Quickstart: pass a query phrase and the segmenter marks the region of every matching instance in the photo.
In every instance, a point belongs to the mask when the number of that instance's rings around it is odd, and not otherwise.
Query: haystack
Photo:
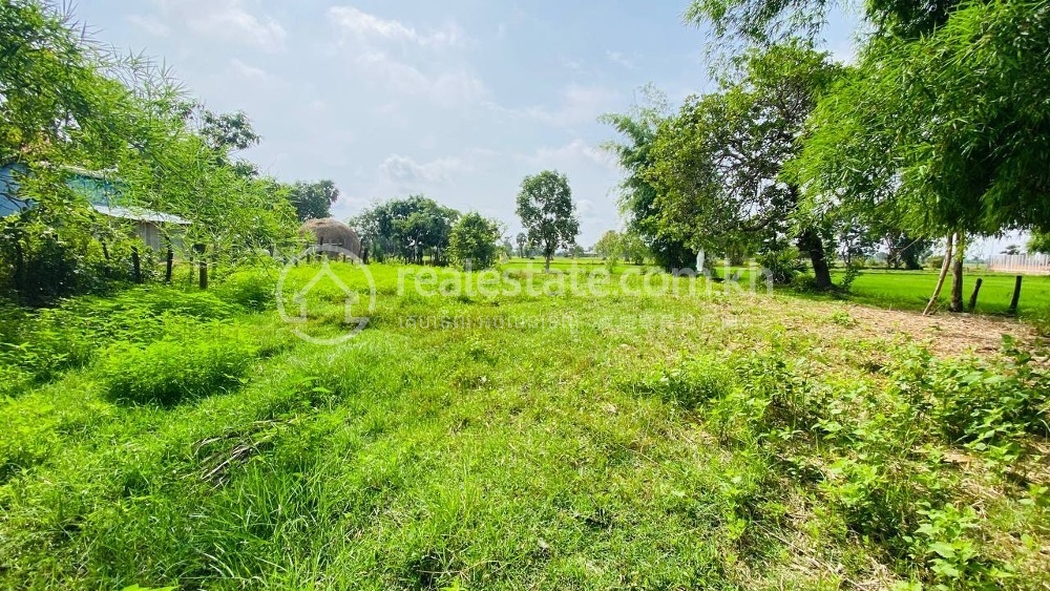
[[[360,257],[362,250],[360,238],[354,230],[344,223],[332,218],[312,219],[307,221],[301,226],[299,233],[304,236],[308,234],[313,236],[315,244],[336,246]]]

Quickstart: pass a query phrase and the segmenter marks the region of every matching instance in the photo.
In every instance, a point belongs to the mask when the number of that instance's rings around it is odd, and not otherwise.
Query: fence
[[[1002,255],[994,256],[990,259],[989,266],[990,271],[1027,275],[1050,275],[1050,255],[1039,254],[1037,255]]]

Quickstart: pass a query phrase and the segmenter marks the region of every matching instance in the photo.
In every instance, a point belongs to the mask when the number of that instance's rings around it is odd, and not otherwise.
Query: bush
[[[185,341],[166,339],[141,347],[128,344],[121,344],[111,347],[103,353],[103,359],[99,373],[106,392],[113,399],[124,402],[170,405],[186,400],[228,391],[240,383],[240,379],[246,372],[258,351],[246,342],[229,338],[217,338],[213,335],[201,334],[196,339]]]
[[[774,284],[781,285],[791,284],[795,277],[804,270],[805,266],[801,263],[799,250],[793,246],[778,250],[768,250],[759,254],[756,261],[762,266],[768,277]]]
[[[228,305],[233,304],[241,307],[249,311],[261,311],[273,308],[276,304],[276,288],[277,282],[275,274],[260,271],[248,271],[235,273],[224,279],[221,284],[214,289],[214,294],[219,300]]]
[[[925,266],[936,269],[941,269],[943,265],[944,261],[944,255],[929,256],[925,261]]]

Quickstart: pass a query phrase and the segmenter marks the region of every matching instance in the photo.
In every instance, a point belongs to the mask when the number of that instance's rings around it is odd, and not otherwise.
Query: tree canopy
[[[549,270],[551,259],[559,248],[567,248],[574,244],[579,231],[579,222],[577,218],[568,179],[564,174],[549,170],[524,178],[517,199],[517,213],[527,233],[529,242],[539,247],[545,259],[545,270]]]
[[[377,261],[393,255],[411,263],[423,264],[425,255],[429,254],[433,264],[444,264],[453,224],[459,219],[460,213],[453,209],[442,206],[433,200],[420,195],[414,195],[404,199],[397,199],[375,204],[351,220],[351,225],[357,228],[372,255]]]
[[[448,251],[449,259],[457,265],[464,268],[479,269],[485,269],[490,267],[495,263],[498,252],[497,240],[501,237],[500,225],[496,221],[487,219],[476,212],[469,212],[458,220],[451,230]]]

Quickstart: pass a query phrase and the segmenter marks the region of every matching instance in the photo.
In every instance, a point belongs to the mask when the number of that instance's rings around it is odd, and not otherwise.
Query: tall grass
[[[987,588],[1036,589],[1049,584],[1044,549],[1050,541],[1050,479],[1044,462],[1048,387],[1043,352],[1013,341],[996,357],[939,358],[921,344],[872,334],[862,322],[822,316],[826,305],[778,296],[610,296],[596,299],[572,292],[549,296],[433,297],[397,293],[397,267],[371,266],[380,297],[369,328],[340,345],[318,346],[296,339],[248,279],[207,296],[179,291],[128,291],[126,319],[102,320],[111,301],[83,299],[65,304],[55,314],[80,310],[96,320],[18,325],[22,338],[32,343],[35,330],[55,329],[92,344],[83,359],[32,378],[0,405],[0,522],[0,585],[13,588],[213,588],[494,589]],[[308,301],[310,317],[296,328],[330,336],[345,330],[342,292],[323,288]],[[486,321],[422,327],[400,319],[420,315]],[[337,264],[332,266],[353,290],[366,290],[361,269]],[[512,319],[566,317],[573,322],[517,324]],[[287,279],[303,285],[315,270],[303,265]]]

